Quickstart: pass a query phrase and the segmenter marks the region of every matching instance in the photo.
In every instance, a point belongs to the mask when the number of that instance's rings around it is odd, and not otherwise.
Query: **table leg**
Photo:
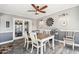
[[[44,44],[44,52],[46,52],[46,44]]]
[[[52,38],[52,47],[54,51],[54,38]]]
[[[41,42],[41,54],[43,54],[43,42]]]

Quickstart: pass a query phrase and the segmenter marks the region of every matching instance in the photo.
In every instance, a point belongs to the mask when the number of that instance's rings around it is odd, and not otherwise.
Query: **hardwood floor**
[[[0,46],[0,53],[3,53],[3,54],[36,54],[36,49],[34,48],[34,50],[33,53],[30,53],[30,50],[31,50],[31,43],[29,49],[26,49],[23,47],[24,44],[23,43],[24,43],[24,40],[23,39],[17,40],[12,43],[10,43],[5,45]],[[44,52],[44,54],[79,54],[79,47],[75,47],[75,50],[73,50],[71,46],[67,45],[64,47],[63,44],[57,42],[55,42],[55,49],[53,50],[53,49],[49,48],[49,46],[47,46],[47,49],[46,52]],[[6,50],[3,52],[1,50],[3,47],[7,47],[5,49],[2,50]],[[7,49],[8,48],[8,49]]]

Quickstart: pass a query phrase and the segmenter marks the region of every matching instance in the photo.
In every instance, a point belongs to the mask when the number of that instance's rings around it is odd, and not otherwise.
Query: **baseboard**
[[[8,41],[0,43],[0,45],[10,43],[14,41],[15,40],[11,40],[9,41]]]

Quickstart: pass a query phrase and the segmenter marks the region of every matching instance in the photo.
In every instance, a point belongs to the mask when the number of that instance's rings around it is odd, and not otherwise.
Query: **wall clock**
[[[52,18],[48,18],[46,21],[46,25],[48,26],[52,26],[53,22],[54,24],[54,19]]]

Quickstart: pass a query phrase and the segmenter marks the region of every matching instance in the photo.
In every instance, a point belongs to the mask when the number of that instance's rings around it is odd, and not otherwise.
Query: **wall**
[[[78,11],[79,13],[78,9],[79,11],[79,7],[77,7],[67,10],[62,11],[57,14],[68,13],[68,15],[64,17],[61,16],[62,19],[60,19],[60,17],[56,14],[58,13],[54,14],[55,20],[54,25],[53,26],[58,28],[59,29],[63,31],[65,30],[66,31],[72,31],[79,32],[79,22],[78,24],[79,20],[78,14],[79,16]],[[66,25],[61,24],[63,23],[64,20],[66,23]]]
[[[12,16],[3,14],[1,15],[0,16],[0,44],[3,43],[7,42],[6,43],[9,41],[11,41],[13,38],[13,21]],[[8,28],[6,28],[6,21],[9,21],[10,23],[10,27]]]
[[[4,44],[5,42],[8,43],[9,41],[13,41],[14,37],[12,36],[14,36],[13,33],[16,34],[12,31],[14,31],[13,28],[13,21],[17,19],[21,20],[20,19],[23,21],[27,21],[26,20],[30,22],[29,27],[30,25],[29,29],[30,29],[29,31],[31,31],[31,28],[32,27],[31,24],[31,20],[21,17],[17,16],[19,17],[15,16],[6,14],[0,13],[0,44]],[[8,28],[6,28],[6,21],[9,21],[10,23],[10,27]],[[14,25],[15,27],[15,22]]]
[[[36,25],[33,25],[37,28],[35,29],[51,29],[56,28],[60,30],[59,33],[59,35],[54,37],[56,38],[54,39],[63,40],[63,38],[65,34],[66,31],[74,31],[75,32],[75,36],[74,40],[75,44],[79,44],[79,6],[76,7],[72,8],[58,12],[55,13],[41,18],[37,20],[36,21]],[[50,27],[47,26],[45,22],[46,22],[47,18],[48,18],[51,17],[54,19],[54,24]],[[44,22],[44,24],[40,26],[39,24],[40,20],[43,20]],[[60,16],[64,13],[68,13],[68,15],[64,16]],[[63,24],[65,21],[65,25]]]
[[[48,29],[53,28],[57,28],[61,30],[62,31],[72,31],[79,32],[79,6],[77,7],[76,7],[65,10],[58,12],[55,13],[42,18],[38,19],[37,21],[37,25],[35,27],[39,26],[38,27],[38,29],[46,29],[50,28]],[[52,17],[54,20],[54,24],[50,27],[49,27],[44,23],[41,27],[40,27],[38,23],[40,22],[38,21],[42,19],[45,23],[48,17],[49,18],[50,17]],[[62,15],[64,13],[68,13],[68,15],[64,16],[59,16]],[[66,25],[63,25],[63,22],[66,22]]]
[[[11,32],[13,31],[13,20],[11,16],[9,15],[2,15],[0,19],[1,20],[0,25],[0,33]],[[9,21],[10,23],[10,27],[8,28],[6,28],[6,21]]]
[[[47,19],[47,18],[52,17],[54,20],[54,24],[50,27],[46,26],[46,24],[43,24],[42,28],[45,29],[49,28],[50,29],[57,28],[62,31],[59,32],[59,35],[57,39],[60,40],[62,40],[64,36],[63,36],[65,31],[74,31],[75,33],[75,39],[74,37],[75,44],[79,44],[79,6],[76,7],[72,8],[58,12],[57,12],[53,14],[39,19],[40,21],[40,19],[44,20],[45,23]],[[64,16],[59,16],[62,15],[64,13],[68,13],[68,15]],[[65,22],[65,25],[62,24]],[[42,29],[40,27],[37,28]]]
[[[38,25],[37,21],[38,20],[32,20],[32,30],[37,30],[37,23]]]

